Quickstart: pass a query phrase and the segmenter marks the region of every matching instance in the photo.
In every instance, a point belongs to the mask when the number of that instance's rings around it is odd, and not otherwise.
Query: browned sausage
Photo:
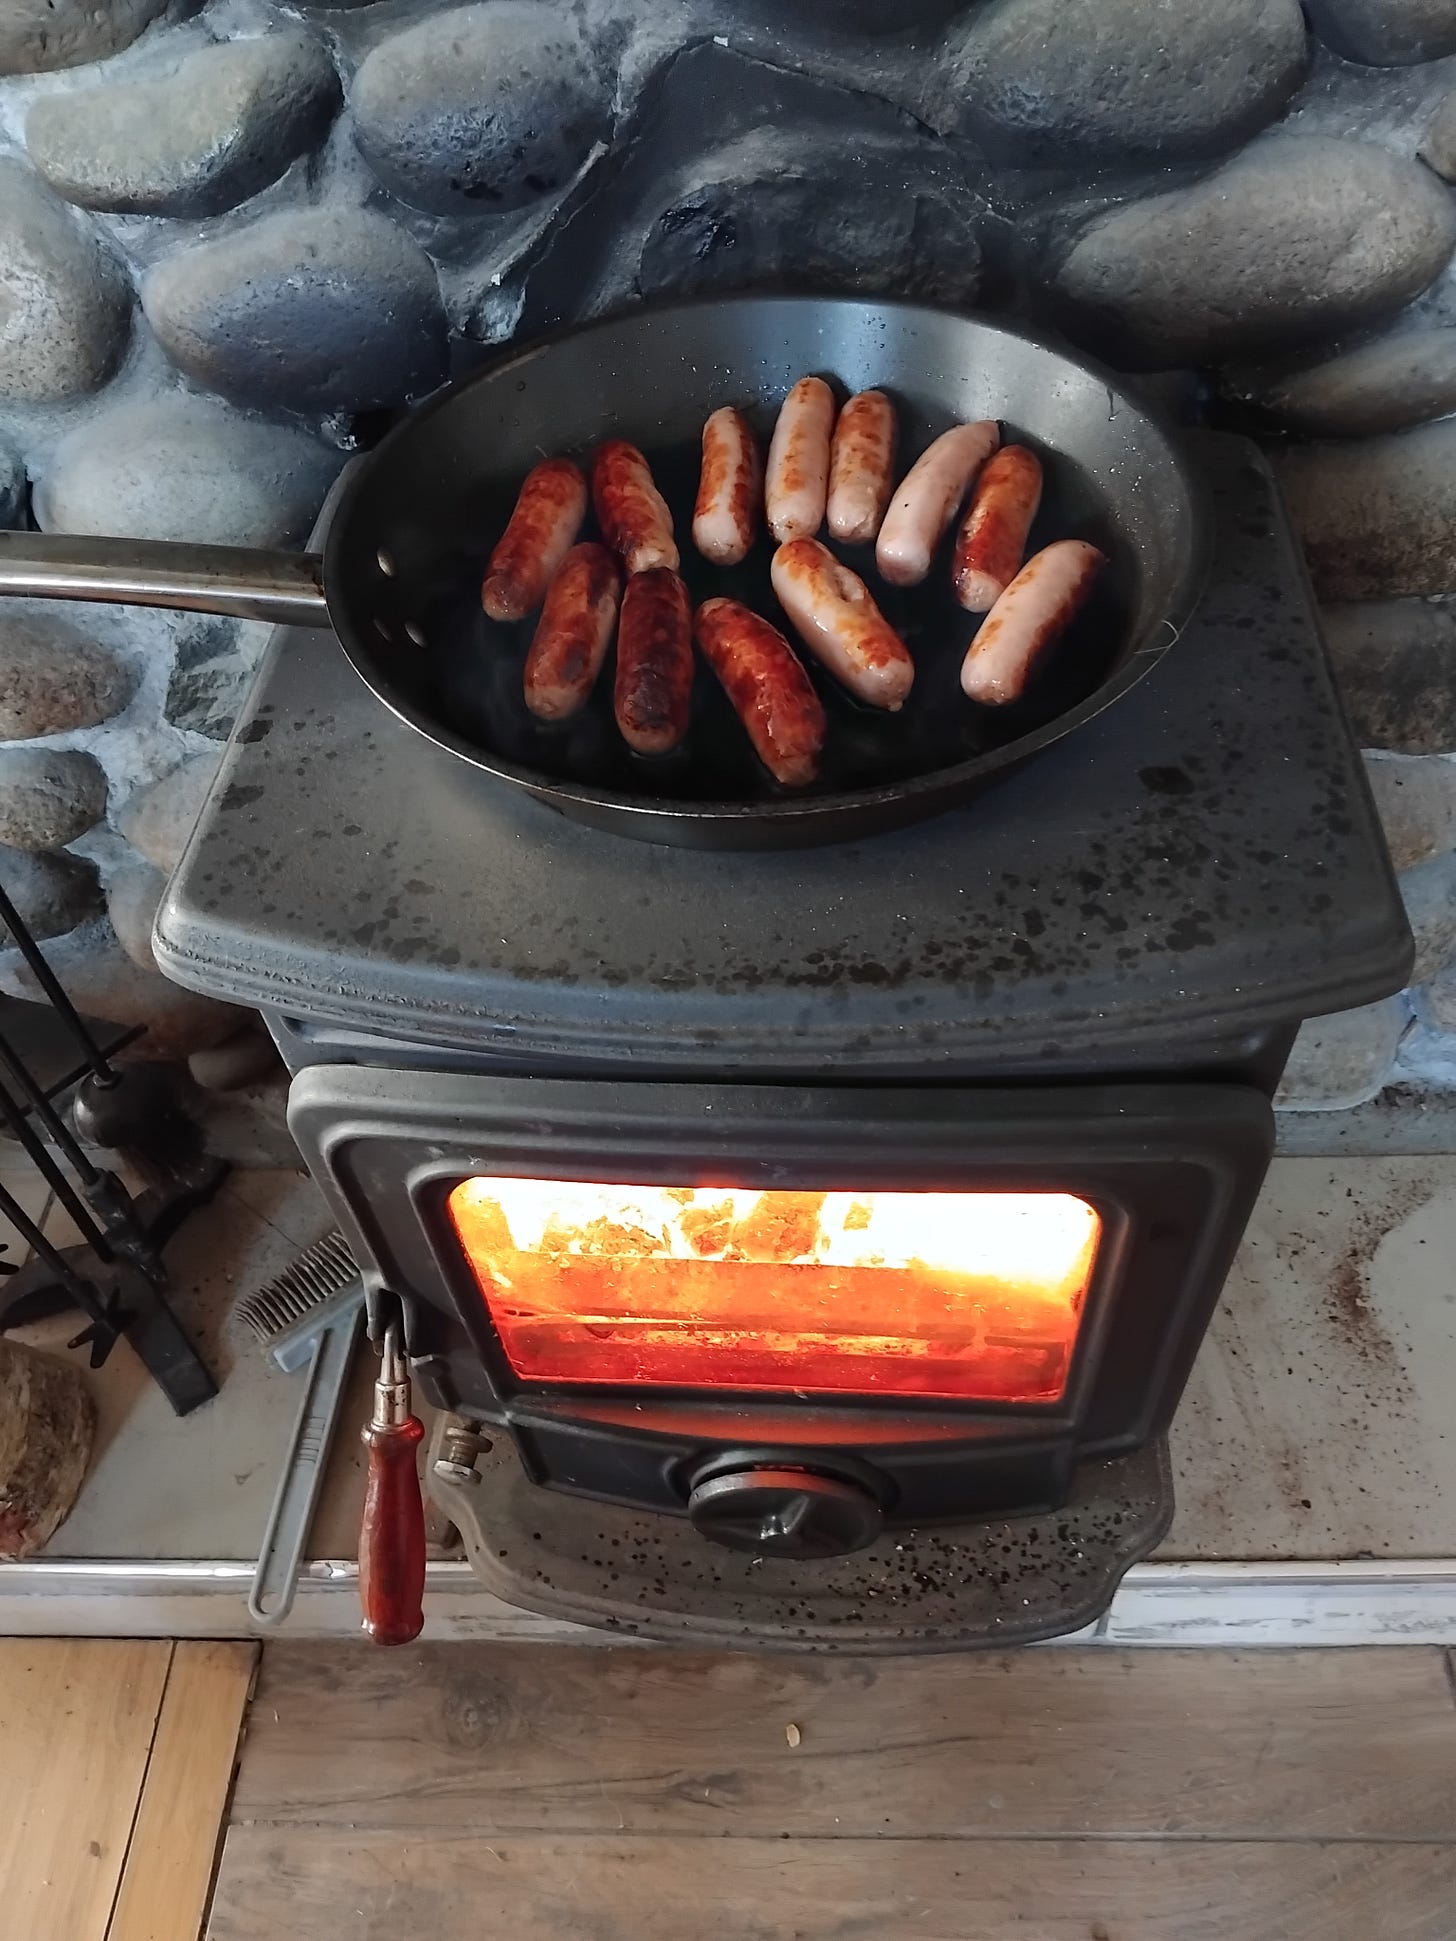
[[[865,543],[876,538],[890,497],[897,440],[896,420],[892,401],[880,390],[869,390],[851,397],[840,413],[833,433],[826,518],[831,536],[845,543]]]
[[[773,589],[793,627],[816,658],[863,702],[891,711],[899,710],[909,692],[916,672],[909,651],[880,612],[863,581],[840,562],[817,539],[803,538],[778,547],[770,567]]]
[[[1035,555],[1007,587],[981,626],[963,662],[961,684],[968,697],[987,705],[1002,705],[1019,699],[1037,662],[1066,629],[1087,598],[1106,557],[1095,547],[1080,540],[1056,541]]]
[[[526,706],[541,720],[558,721],[574,715],[588,700],[603,665],[617,616],[621,577],[617,561],[604,546],[588,541],[572,548],[551,583],[523,669]]]
[[[499,621],[521,621],[539,606],[564,556],[574,543],[587,509],[587,483],[581,468],[568,458],[554,457],[536,465],[526,477],[505,531],[490,556],[482,590],[482,606],[489,617]]]
[[[690,599],[683,581],[669,568],[653,568],[629,576],[622,600],[618,631],[614,704],[618,728],[629,745],[640,754],[663,754],[678,746],[688,727],[693,670]]]
[[[758,530],[763,480],[762,462],[754,432],[742,412],[726,405],[710,415],[703,428],[701,473],[692,526],[693,540],[700,554],[717,565],[739,564],[750,550]]]
[[[658,568],[677,570],[681,560],[674,540],[672,515],[655,484],[646,459],[640,450],[625,440],[608,440],[596,449],[592,462],[592,498],[605,543],[622,559],[628,575]]]
[[[783,542],[818,532],[826,511],[831,442],[836,410],[835,394],[824,380],[811,376],[800,379],[785,397],[772,435],[766,469],[765,494],[767,523],[776,540]]]
[[[755,752],[777,781],[788,787],[803,787],[815,779],[826,732],[825,711],[805,671],[782,634],[750,609],[730,599],[714,598],[700,605],[695,618],[698,642],[750,736]]]
[[[1008,444],[992,455],[978,476],[969,509],[956,537],[952,582],[960,605],[972,612],[988,612],[1021,568],[1029,529],[1038,509],[1042,488],[1042,468],[1035,454],[1026,447]]]

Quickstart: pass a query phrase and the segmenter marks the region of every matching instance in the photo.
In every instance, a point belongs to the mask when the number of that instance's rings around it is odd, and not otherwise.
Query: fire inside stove
[[[516,1377],[541,1384],[606,1384],[876,1395],[1010,1402],[1053,1402],[1063,1393],[1101,1231],[1099,1214],[1081,1198],[1062,1193],[825,1192],[599,1184],[473,1176],[450,1192],[448,1212]]]

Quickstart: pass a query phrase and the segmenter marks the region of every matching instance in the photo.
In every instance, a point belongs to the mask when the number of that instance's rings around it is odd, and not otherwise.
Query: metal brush
[[[236,1304],[233,1318],[250,1331],[285,1373],[305,1368],[305,1385],[283,1473],[271,1508],[247,1605],[255,1626],[268,1630],[281,1624],[291,1608],[305,1544],[354,1349],[363,1321],[365,1290],[359,1270],[342,1235],[334,1231],[299,1256],[280,1276]]]

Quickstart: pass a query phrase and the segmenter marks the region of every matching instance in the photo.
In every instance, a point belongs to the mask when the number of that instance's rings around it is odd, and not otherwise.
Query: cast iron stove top
[[[1015,1077],[1092,1064],[1147,1070],[1188,1039],[1233,1045],[1262,1026],[1370,1001],[1401,984],[1410,944],[1370,800],[1317,633],[1308,584],[1264,461],[1244,440],[1198,433],[1195,446],[1217,514],[1216,561],[1195,622],[1140,686],[1093,723],[959,811],[868,842],[782,853],[706,854],[627,841],[574,825],[427,743],[378,704],[327,631],[279,629],[197,830],[158,917],[157,956],[176,981],[329,1031],[385,1038],[396,1063],[453,1052],[498,1070],[730,1076]]]

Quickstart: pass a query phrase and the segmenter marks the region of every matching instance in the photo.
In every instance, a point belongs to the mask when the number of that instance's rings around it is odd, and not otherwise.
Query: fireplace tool
[[[0,1185],[0,1210],[22,1237],[34,1256],[24,1267],[0,1261],[0,1331],[75,1309],[88,1323],[69,1345],[89,1347],[91,1367],[102,1366],[124,1334],[178,1415],[185,1415],[216,1394],[216,1383],[166,1300],[165,1246],[189,1213],[212,1197],[227,1172],[226,1164],[202,1152],[195,1130],[179,1109],[165,1067],[153,1064],[117,1065],[76,1009],[10,899],[0,889],[0,923],[20,953],[82,1064],[74,1108],[75,1124],[90,1144],[122,1154],[145,1186],[133,1195],[116,1172],[96,1165],[55,1102],[70,1078],[47,1087],[9,1039],[0,1032],[0,1120],[16,1139],[79,1231],[78,1243],[57,1248],[10,1192]]]

